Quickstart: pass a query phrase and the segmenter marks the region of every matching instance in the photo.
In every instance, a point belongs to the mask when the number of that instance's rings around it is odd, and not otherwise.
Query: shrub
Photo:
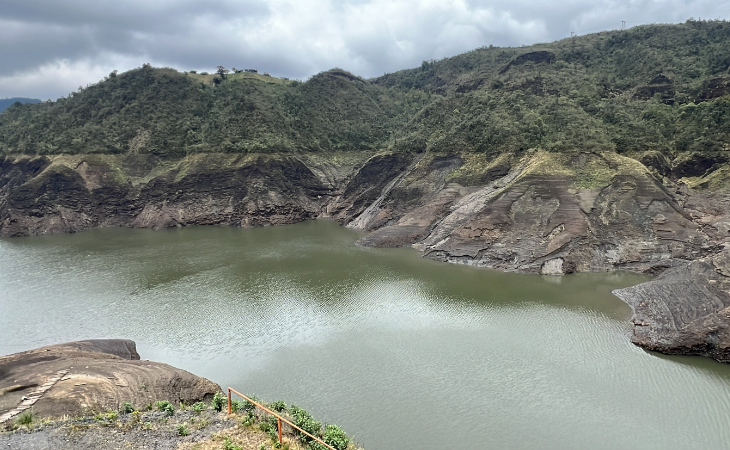
[[[285,402],[280,400],[278,401],[273,402],[268,406],[274,411],[279,412],[283,412],[287,410],[287,406]]]
[[[297,426],[313,436],[320,436],[322,426],[320,422],[315,421],[311,415],[306,411],[294,405],[292,405],[289,411],[293,418],[293,423]],[[299,438],[305,442],[309,442],[312,439],[302,433]]]
[[[174,407],[170,402],[166,400],[161,400],[163,401],[159,401],[155,402],[155,407],[157,410],[165,412],[165,414],[169,416],[173,416],[174,414]]]
[[[154,403],[155,409],[157,409],[159,411],[163,411],[166,409],[167,405],[171,405],[171,403],[169,401],[165,400],[160,400],[162,401],[157,401]]]
[[[188,429],[185,424],[180,424],[177,429],[178,433],[178,435],[182,436],[186,436],[190,433]]]
[[[252,413],[256,407],[256,405],[248,400],[244,400],[243,403],[242,410],[248,413]],[[258,398],[254,395],[255,396],[250,396],[251,400],[261,403]]]
[[[214,396],[211,402],[211,406],[215,410],[219,412],[222,411],[224,403],[226,403],[227,399],[221,392],[217,392]]]
[[[336,425],[328,424],[330,425],[326,425],[323,435],[323,441],[338,450],[345,450],[349,444],[349,439],[341,428]]]
[[[134,411],[134,407],[132,403],[130,402],[123,402],[121,408],[121,412],[124,414],[129,414],[133,412]]]

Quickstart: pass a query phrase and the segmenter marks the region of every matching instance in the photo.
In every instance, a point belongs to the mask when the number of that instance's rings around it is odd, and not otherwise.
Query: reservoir
[[[136,341],[141,358],[165,362],[267,401],[282,399],[310,411],[320,421],[339,424],[367,450],[472,448],[487,449],[717,449],[730,447],[730,367],[701,357],[670,357],[648,352],[631,344],[630,308],[611,294],[611,290],[645,281],[647,277],[625,273],[583,274],[558,277],[513,274],[431,261],[411,249],[373,249],[354,245],[361,233],[321,220],[288,226],[245,229],[226,227],[195,227],[167,230],[103,229],[74,234],[0,240],[0,355],[51,344],[90,338],[128,338]]]

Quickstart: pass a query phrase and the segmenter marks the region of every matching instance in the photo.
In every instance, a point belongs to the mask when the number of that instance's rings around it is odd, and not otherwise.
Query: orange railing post
[[[234,393],[251,403],[262,410],[278,418],[279,438],[279,442],[283,444],[282,439],[282,422],[285,423],[331,450],[336,450],[335,448],[309,433],[283,417],[259,403],[242,394],[234,389],[229,387],[228,389],[229,393],[229,414],[230,412],[230,403],[231,393]]]

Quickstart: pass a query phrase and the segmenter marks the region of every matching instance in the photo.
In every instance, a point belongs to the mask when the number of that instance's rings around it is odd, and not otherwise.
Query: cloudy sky
[[[19,96],[55,99],[89,83],[95,83],[113,70],[126,71],[148,62],[155,66],[214,71],[216,66],[259,69],[273,75],[301,79],[334,67],[341,67],[361,76],[370,77],[419,65],[421,61],[451,56],[483,45],[512,46],[557,40],[569,36],[571,32],[582,34],[620,28],[623,19],[628,27],[646,23],[678,23],[690,18],[730,19],[730,0],[324,0],[1,0],[0,5],[0,98]]]

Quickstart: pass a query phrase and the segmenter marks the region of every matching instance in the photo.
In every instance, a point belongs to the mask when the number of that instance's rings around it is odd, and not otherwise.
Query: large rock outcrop
[[[634,326],[633,342],[645,348],[671,354],[708,356],[722,362],[730,362],[730,251],[726,250],[715,256],[681,264],[664,272],[654,280],[632,287],[617,290],[613,293],[629,304],[634,312],[632,319]]]
[[[176,404],[182,401],[189,403],[211,399],[214,394],[222,390],[216,383],[163,363],[140,360],[134,341],[118,339],[102,340],[87,340],[49,346],[0,357],[0,417],[18,407],[26,398],[37,399],[32,406],[34,413],[44,417],[56,417],[111,410],[118,410],[123,402],[130,402],[140,409],[152,401],[167,400]],[[43,391],[44,384],[51,387]]]

